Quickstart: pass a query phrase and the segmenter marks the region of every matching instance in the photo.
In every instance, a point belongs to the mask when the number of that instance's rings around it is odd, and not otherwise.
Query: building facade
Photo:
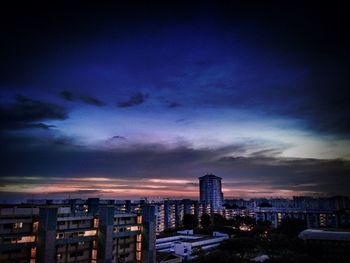
[[[212,174],[207,174],[207,175],[200,177],[199,178],[200,201],[206,205],[210,205],[210,212],[213,213],[217,213],[221,211],[222,210],[223,200],[223,195],[222,191],[221,182],[222,178],[219,177]]]
[[[123,213],[116,211],[114,206],[98,206],[94,214],[90,211],[76,212],[72,212],[71,206],[59,205],[43,205],[30,207],[25,205],[12,206],[8,205],[6,206],[0,206],[0,262],[9,263],[20,263],[28,262],[32,263],[51,262],[63,263],[68,262],[86,262],[93,263],[104,262],[108,263],[117,262],[141,262],[141,249],[142,215],[134,213]],[[97,207],[93,206],[93,210]]]

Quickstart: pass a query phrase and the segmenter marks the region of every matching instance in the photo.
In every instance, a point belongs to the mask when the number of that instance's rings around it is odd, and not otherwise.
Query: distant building
[[[329,262],[346,263],[350,262],[350,231],[333,230],[307,229],[303,231],[298,235],[300,239],[304,240],[307,253],[312,255],[317,258],[318,258],[324,262]]]
[[[270,208],[256,208],[250,211],[250,216],[254,217],[258,221],[267,221],[271,222],[271,226],[275,228],[279,227],[282,221],[286,219],[296,219],[301,220],[305,222],[308,228],[321,228],[328,227],[337,228],[346,227],[350,225],[350,211],[340,211],[318,210],[309,210],[286,208]]]
[[[223,200],[223,195],[222,191],[221,182],[222,178],[219,177],[212,174],[207,174],[207,175],[200,177],[199,178],[200,201],[201,202],[202,202],[206,205],[210,205],[210,212],[219,212],[222,210]]]

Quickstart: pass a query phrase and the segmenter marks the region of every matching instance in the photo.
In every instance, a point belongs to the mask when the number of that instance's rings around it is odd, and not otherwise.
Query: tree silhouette
[[[198,220],[196,216],[192,214],[185,214],[183,220],[183,227],[186,229],[193,229],[197,227],[198,225]]]
[[[208,228],[210,226],[211,222],[210,214],[209,216],[207,213],[203,213],[203,216],[202,214],[200,223],[203,228]]]

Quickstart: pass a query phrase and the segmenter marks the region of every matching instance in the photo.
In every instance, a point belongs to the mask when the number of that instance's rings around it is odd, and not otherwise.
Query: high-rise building
[[[199,176],[200,197],[200,201],[204,203],[206,206],[210,205],[210,212],[219,212],[222,210],[223,200],[223,195],[221,185],[221,180],[223,179],[213,174],[207,174],[207,175],[200,177]]]
[[[117,211],[113,205],[99,205],[99,200],[94,200],[94,212],[80,211],[75,204],[71,205],[58,204],[40,205],[0,205],[0,262],[8,263],[21,262],[39,263],[54,262],[60,263],[71,262],[88,262],[92,263],[101,262],[107,263],[116,262],[141,262],[142,222],[142,215],[138,213],[127,213]],[[82,207],[88,204],[84,203]]]

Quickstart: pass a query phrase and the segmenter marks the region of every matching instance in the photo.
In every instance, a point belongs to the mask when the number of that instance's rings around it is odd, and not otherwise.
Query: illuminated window
[[[39,227],[39,222],[37,221],[35,222],[33,222],[33,227],[32,225],[33,229],[33,232],[37,232]]]
[[[36,248],[34,247],[35,248],[31,248],[31,257],[34,258],[36,257]]]
[[[98,250],[94,249],[92,251],[92,259],[95,260],[97,259],[97,251]]]
[[[83,236],[92,236],[96,235],[96,230],[87,230],[89,231],[85,231],[85,234],[83,231]]]
[[[35,236],[22,236],[21,238],[17,240],[17,243],[26,243],[35,242]]]
[[[23,222],[16,222],[18,223],[14,223],[13,228],[15,229],[19,229],[23,228]]]
[[[93,223],[93,227],[97,228],[99,224],[99,219],[95,218]]]
[[[139,230],[138,226],[131,226],[130,229],[130,231],[138,231]]]
[[[137,251],[139,252],[136,252],[136,259],[137,261],[141,261],[141,252]]]

